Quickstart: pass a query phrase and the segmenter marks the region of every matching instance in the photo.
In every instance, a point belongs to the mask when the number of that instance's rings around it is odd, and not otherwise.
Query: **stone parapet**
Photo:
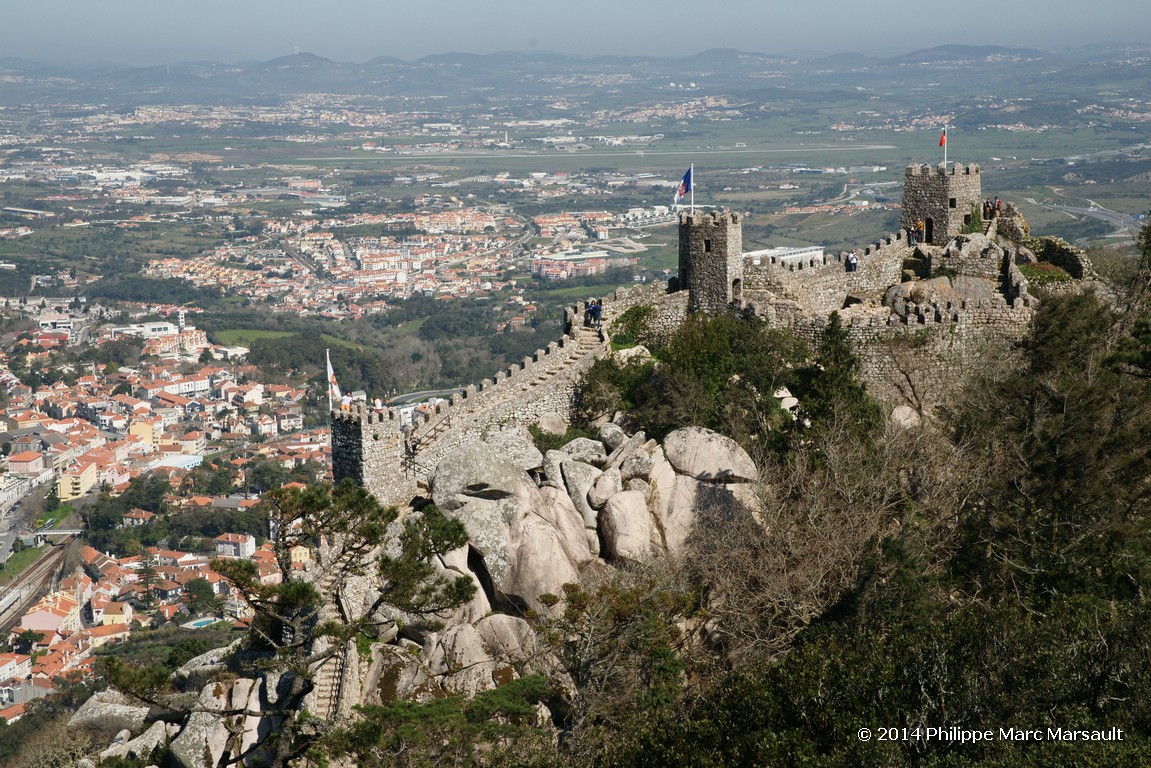
[[[403,419],[397,409],[372,410],[361,403],[354,403],[350,411],[332,411],[333,476],[338,481],[348,476],[371,491],[379,499],[389,504],[405,501],[416,493],[418,481],[427,477],[438,461],[452,449],[481,440],[487,431],[517,424],[533,424],[545,413],[557,413],[570,420],[574,408],[579,380],[595,359],[611,350],[606,332],[582,328],[584,305],[574,304],[564,309],[565,335],[520,361],[497,372],[493,377],[457,390],[442,403],[429,407],[415,420],[413,438],[418,447],[415,457],[405,457],[402,436]],[[667,286],[657,283],[618,289],[602,299],[604,326],[631,306],[660,305],[668,298],[663,325],[679,324],[685,314],[682,296],[667,297]]]
[[[911,252],[906,233],[901,230],[857,251],[858,265],[855,271],[847,272],[848,253],[826,254],[821,258],[809,257],[799,261],[762,259],[757,265],[755,258],[747,260],[744,269],[744,306],[763,307],[780,298],[796,302],[808,313],[826,314],[843,308],[849,297],[879,294],[891,285],[900,281],[903,262]]]

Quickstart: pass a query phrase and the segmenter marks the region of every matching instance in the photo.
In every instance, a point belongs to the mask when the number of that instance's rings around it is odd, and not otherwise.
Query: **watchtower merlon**
[[[934,245],[944,244],[961,231],[980,210],[982,199],[980,167],[974,164],[967,165],[953,164],[936,166],[913,164],[906,167],[900,228],[909,231],[916,229],[919,221],[924,221],[923,242]]]
[[[732,304],[741,302],[743,277],[742,232],[741,214],[729,212],[691,213],[681,212],[679,224],[679,289],[687,288],[689,311],[716,314],[727,311]]]

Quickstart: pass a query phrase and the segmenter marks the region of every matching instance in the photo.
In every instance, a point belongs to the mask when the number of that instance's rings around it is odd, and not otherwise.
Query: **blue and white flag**
[[[692,165],[684,175],[676,191],[674,198],[673,206],[679,206],[681,201],[685,195],[692,191]]]

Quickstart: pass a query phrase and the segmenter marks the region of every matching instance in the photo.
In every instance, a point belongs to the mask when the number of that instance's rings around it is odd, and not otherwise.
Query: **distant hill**
[[[986,88],[986,69],[999,68],[993,87],[1040,93],[1072,87],[1139,87],[1146,68],[1128,63],[1126,53],[1136,47],[1117,44],[1057,52],[999,46],[944,45],[883,59],[868,53],[844,53],[812,60],[725,48],[710,49],[682,57],[630,56],[577,56],[547,51],[508,51],[485,54],[449,52],[407,61],[384,55],[362,63],[334,61],[306,51],[265,61],[251,60],[228,64],[206,60],[142,67],[103,62],[82,66],[51,65],[15,57],[0,58],[0,71],[28,76],[28,80],[0,83],[0,96],[15,103],[45,102],[62,97],[114,102],[122,108],[144,103],[181,103],[198,100],[220,103],[269,103],[305,92],[324,92],[378,98],[432,97],[446,99],[445,104],[490,103],[494,99],[552,97],[559,82],[568,95],[604,98],[603,75],[613,76],[621,84],[610,98],[635,102],[661,98],[672,84],[692,83],[702,92],[727,95],[742,100],[775,100],[792,88],[808,99],[876,90],[907,92],[944,82],[955,95]]]
[[[300,67],[323,66],[334,65],[335,63],[330,60],[311,53],[304,52],[280,57],[279,57],[255,66],[272,67],[278,68],[285,67]]]
[[[980,46],[952,44],[912,52],[890,60],[897,63],[926,63],[986,61],[990,59],[1014,58],[1039,59],[1047,58],[1051,55],[1035,49],[1020,49],[997,46]]]

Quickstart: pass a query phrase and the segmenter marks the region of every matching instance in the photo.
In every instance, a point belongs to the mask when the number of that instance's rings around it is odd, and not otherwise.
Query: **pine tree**
[[[464,526],[429,507],[401,522],[396,507],[383,508],[368,492],[346,481],[334,488],[321,484],[303,490],[281,488],[265,494],[264,507],[268,514],[274,554],[283,579],[279,584],[261,584],[255,562],[243,559],[214,561],[213,568],[226,578],[254,614],[245,647],[235,661],[257,673],[268,670],[282,674],[288,689],[280,692],[274,711],[254,713],[245,710],[215,711],[216,716],[251,714],[281,717],[282,723],[274,738],[260,739],[245,755],[261,754],[261,759],[275,768],[296,764],[330,729],[330,725],[302,715],[302,703],[314,687],[320,668],[357,636],[378,634],[383,607],[403,612],[412,620],[435,626],[437,615],[470,599],[475,587],[465,575],[451,580],[438,575],[431,560],[467,543]],[[356,574],[374,574],[377,598],[359,617],[320,621],[321,610],[331,597],[320,593],[312,577],[293,569],[292,552],[297,546],[319,547],[322,541],[333,550],[327,569],[335,572],[332,583],[339,584]],[[170,707],[175,705],[166,668],[141,669],[109,657],[101,669],[112,685],[144,701]]]
[[[818,353],[813,366],[803,373],[799,396],[801,412],[812,428],[818,429],[835,427],[843,429],[857,438],[872,438],[882,427],[882,413],[877,403],[867,394],[865,384],[860,380],[861,364],[851,349],[848,336],[837,313],[832,313],[823,332]]]

